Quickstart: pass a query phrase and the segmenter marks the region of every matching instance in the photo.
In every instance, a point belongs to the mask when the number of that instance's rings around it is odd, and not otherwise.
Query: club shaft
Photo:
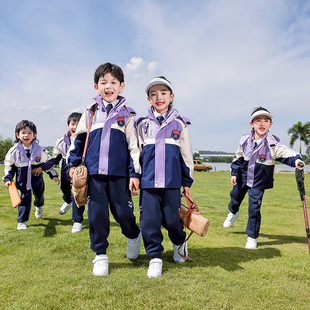
[[[303,207],[305,222],[306,231],[308,243],[309,253],[310,255],[310,238],[309,225],[307,212],[305,196],[304,194],[303,199]]]

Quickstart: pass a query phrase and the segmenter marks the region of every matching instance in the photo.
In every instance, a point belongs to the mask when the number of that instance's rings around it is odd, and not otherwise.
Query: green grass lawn
[[[66,215],[60,216],[58,212],[62,203],[61,192],[56,184],[45,176],[46,186],[44,213],[43,219],[35,219],[33,206],[27,230],[21,232],[16,229],[17,209],[11,208],[8,191],[2,183],[0,190],[0,309],[310,309],[310,257],[308,249],[302,205],[297,188],[294,173],[275,173],[275,188],[265,192],[262,208],[262,223],[257,250],[248,250],[244,248],[246,241],[247,205],[245,201],[240,210],[240,217],[231,228],[225,229],[221,226],[228,212],[229,193],[231,189],[229,172],[195,172],[192,195],[200,208],[201,213],[210,220],[210,228],[204,239],[194,234],[189,241],[189,254],[196,262],[187,261],[183,264],[174,263],[172,245],[164,229],[163,273],[161,278],[149,279],[146,274],[149,260],[142,245],[141,256],[135,261],[126,260],[126,238],[122,235],[118,224],[111,218],[110,246],[108,250],[109,260],[109,275],[105,277],[95,277],[92,273],[94,254],[89,247],[87,212],[85,213],[84,228],[81,233],[71,234],[72,223],[70,210]],[[310,190],[310,174],[306,175],[305,188]],[[138,201],[135,196],[135,213],[138,220]],[[3,166],[0,166],[0,176],[3,177]]]

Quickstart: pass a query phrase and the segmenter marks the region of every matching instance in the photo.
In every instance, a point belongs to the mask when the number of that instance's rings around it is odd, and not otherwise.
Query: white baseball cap
[[[251,114],[251,123],[256,117],[261,116],[266,116],[270,118],[272,121],[273,117],[272,114],[266,109],[262,107],[256,107],[258,108],[254,108]]]
[[[148,84],[145,89],[145,93],[146,91],[147,95],[149,95],[149,91],[152,86],[160,84],[161,85],[165,85],[173,94],[172,87],[171,83],[162,76],[161,77],[157,77],[151,80]]]

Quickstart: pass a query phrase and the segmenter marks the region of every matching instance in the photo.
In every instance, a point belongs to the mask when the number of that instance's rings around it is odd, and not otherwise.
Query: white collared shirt
[[[155,111],[154,112],[153,111],[154,115],[156,118],[160,116],[164,117],[164,120],[167,113],[161,114]]]
[[[29,148],[28,146],[28,148],[24,146],[25,152],[28,153],[25,151],[29,149],[31,154],[32,152],[32,146],[31,144]]]
[[[116,107],[114,106],[120,101],[118,99],[114,101],[110,103],[109,103],[103,100],[102,100],[105,107],[106,108],[108,104],[112,104],[112,108]]]

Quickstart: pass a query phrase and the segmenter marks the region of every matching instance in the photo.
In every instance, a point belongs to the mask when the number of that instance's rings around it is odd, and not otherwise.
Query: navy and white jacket
[[[39,167],[48,160],[48,154],[46,150],[42,147],[34,140],[32,143],[32,149],[30,158],[27,157],[24,146],[19,142],[12,147],[10,149],[6,155],[4,160],[5,170],[4,168],[5,175],[3,178],[3,182],[12,181],[13,179],[16,174],[16,185],[18,189],[23,191],[30,190],[37,185],[43,181],[43,174],[36,176],[31,173],[32,170]],[[52,168],[45,172],[47,172],[52,180],[53,177],[58,177],[58,173]]]
[[[101,96],[97,95],[94,99],[96,102],[87,107],[80,120],[75,133],[72,137],[71,145],[69,150],[68,163],[68,167],[76,167],[81,163],[87,131],[91,113],[91,109],[95,106],[95,111],[90,132],[86,155],[84,163],[88,170],[90,175],[98,174],[119,176],[126,177],[140,177],[141,171],[139,162],[140,152],[138,145],[138,141],[135,124],[135,114],[134,110],[127,106],[127,100],[123,97],[119,96],[116,104],[107,115]]]
[[[50,158],[47,162],[42,164],[41,166],[42,170],[48,170],[55,165],[59,164],[61,161],[61,178],[65,178],[68,182],[71,182],[71,178],[69,177],[67,164],[66,159],[69,148],[71,144],[70,136],[71,137],[70,131],[69,131],[62,137],[57,139],[54,147],[53,150],[52,158]]]
[[[243,135],[240,140],[236,153],[236,157],[231,164],[231,176],[237,176],[237,180],[241,178],[243,183],[250,187],[261,189],[273,188],[273,178],[275,161],[281,162],[291,167],[295,167],[295,161],[301,158],[300,154],[279,143],[280,139],[268,132],[261,140],[257,147],[254,149],[254,130],[252,130],[250,134]]]
[[[142,189],[147,188],[180,188],[184,186],[190,187],[193,182],[193,160],[191,146],[187,127],[190,121],[180,116],[176,110],[171,106],[161,126],[153,113],[153,107],[149,108],[147,117],[138,119],[137,126],[139,140],[139,144],[142,152],[141,157],[142,174],[140,184]]]

